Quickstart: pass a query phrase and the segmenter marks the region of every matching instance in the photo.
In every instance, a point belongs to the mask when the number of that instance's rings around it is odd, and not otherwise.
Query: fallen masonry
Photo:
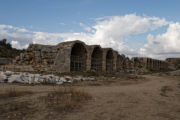
[[[86,80],[92,81],[96,79],[94,77],[90,77],[74,76],[76,77],[67,76],[61,77],[50,74],[49,75],[35,74],[28,73],[22,72],[3,71],[0,71],[0,83],[15,83],[32,84],[57,84],[59,85],[65,83],[71,83],[79,81],[88,81]]]
[[[83,42],[78,40],[74,41],[63,42],[57,45],[52,46],[50,45],[30,44],[26,51],[20,54],[20,56],[16,57],[11,64],[5,66],[4,69],[14,71],[40,71],[60,73],[76,71],[84,71],[107,72],[132,72],[137,73],[146,72],[150,70],[157,71],[164,70],[168,70],[169,68],[169,63],[165,61],[148,58],[135,57],[131,59],[122,54],[120,54],[116,51],[111,48],[103,48],[99,45],[87,45]]]

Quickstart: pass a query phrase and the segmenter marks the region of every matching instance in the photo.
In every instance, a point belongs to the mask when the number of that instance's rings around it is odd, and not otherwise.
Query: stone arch
[[[123,56],[122,56],[118,54],[117,59],[116,65],[117,63],[116,67],[117,65],[117,71],[121,71],[123,68],[123,63],[124,61]]]
[[[123,68],[125,72],[126,71],[129,69],[129,61],[130,61],[128,57],[125,57],[123,64]]]
[[[148,66],[149,69],[153,69],[153,60],[149,58],[148,57],[149,61],[149,68]]]
[[[78,42],[74,44],[71,49],[70,64],[70,71],[84,71],[86,70],[87,60],[87,52],[86,48],[84,44],[80,43],[78,43]]]
[[[149,58],[147,58],[147,63],[146,64],[148,70],[151,66],[151,62]]]
[[[113,63],[114,65],[113,60],[114,62],[113,49],[112,51],[111,49],[107,51],[106,58],[106,71],[108,72],[112,72],[113,70],[113,65],[114,67]]]
[[[134,68],[138,68],[140,64],[140,60],[136,57],[132,59],[134,64]]]
[[[102,63],[103,59],[102,61],[103,53],[103,52],[101,48],[99,47],[95,47],[93,50],[92,54],[91,55],[91,70],[100,71],[102,71]]]

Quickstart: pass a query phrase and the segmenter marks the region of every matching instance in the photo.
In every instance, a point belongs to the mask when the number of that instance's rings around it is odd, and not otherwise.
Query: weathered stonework
[[[0,58],[0,65],[4,65],[8,64],[12,62],[12,58]]]
[[[159,70],[166,69],[168,64],[164,61],[157,60],[149,58],[140,58],[138,57],[130,59],[124,55],[122,53],[121,55],[116,51],[111,48],[101,48],[101,46],[97,45],[87,45],[83,42],[78,40],[75,41],[63,42],[57,45],[52,46],[48,45],[31,44],[26,51],[16,58],[13,62],[13,66],[31,66],[30,69],[36,71],[49,71],[63,73],[63,72],[80,71],[88,71],[109,72],[133,72],[137,71],[154,70]]]
[[[175,69],[180,69],[180,58],[167,58],[166,61],[167,62],[172,65],[170,66],[173,67]]]
[[[133,57],[134,63],[134,68],[138,68],[136,67],[141,68],[146,68],[146,69],[151,71],[151,70],[155,71],[166,70],[168,69],[168,63],[166,61],[158,60],[150,58],[140,57],[135,57],[134,59]]]
[[[14,65],[32,66],[35,69],[33,70],[41,71],[49,69],[51,69],[51,67],[54,63],[55,58],[57,53],[57,48],[56,46],[44,45],[34,44],[30,44],[28,48],[25,53],[21,53],[20,56],[16,57],[16,58],[13,62]]]

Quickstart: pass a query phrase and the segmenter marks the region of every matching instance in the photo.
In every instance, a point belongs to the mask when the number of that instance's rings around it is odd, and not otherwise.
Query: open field
[[[0,120],[67,120],[180,120],[180,76],[171,76],[165,75],[158,74],[154,75],[133,76],[119,77],[97,77],[97,81],[87,81],[76,83],[72,85],[67,84],[62,86],[42,85],[9,84],[1,83],[0,86]]]

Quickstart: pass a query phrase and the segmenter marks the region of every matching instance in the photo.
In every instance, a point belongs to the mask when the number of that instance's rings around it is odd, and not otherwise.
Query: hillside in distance
[[[12,46],[9,42],[8,44],[6,39],[2,39],[1,41],[0,39],[0,58],[14,58],[19,55],[21,54],[19,53],[21,53],[25,50],[21,50],[14,48],[12,48]]]

